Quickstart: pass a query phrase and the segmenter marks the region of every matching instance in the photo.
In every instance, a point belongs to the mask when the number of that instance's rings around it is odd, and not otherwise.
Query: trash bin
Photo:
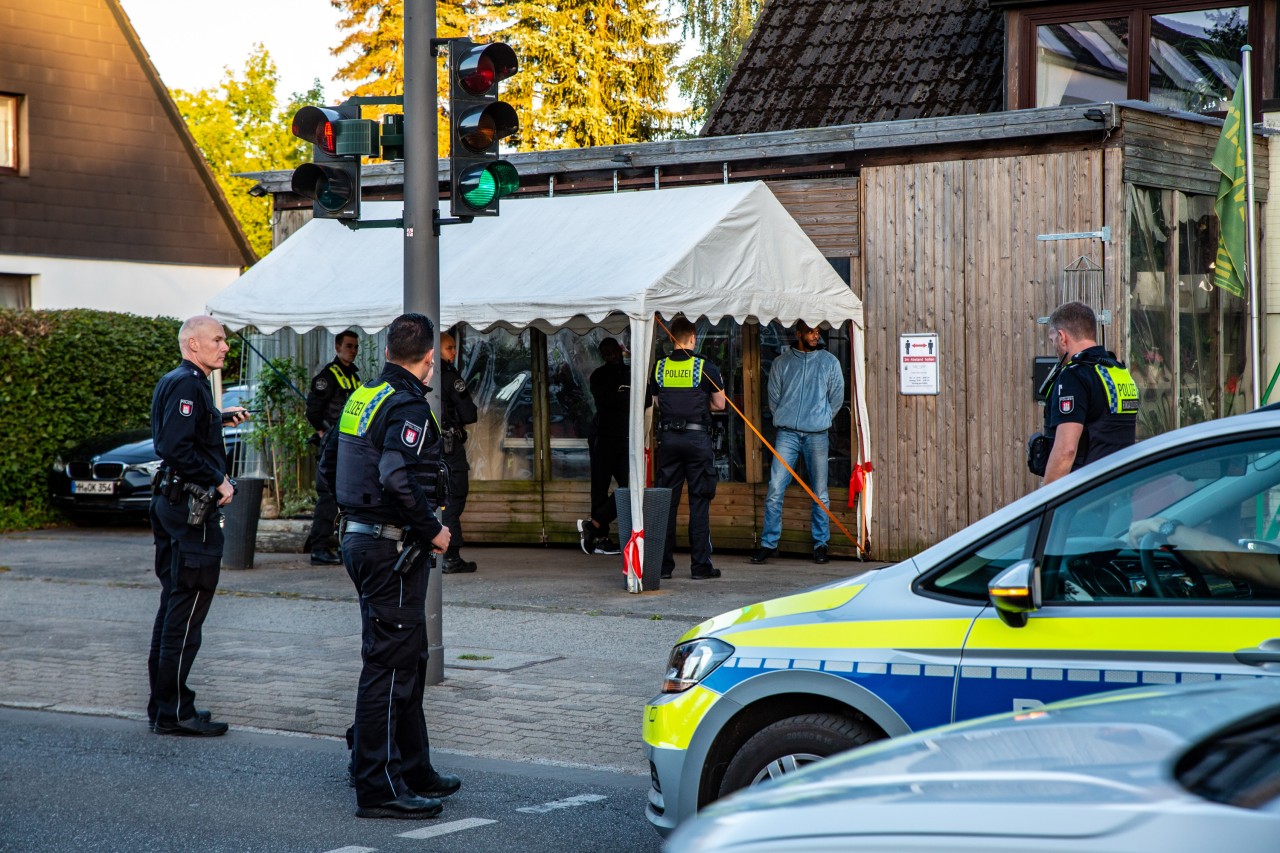
[[[266,478],[241,477],[236,480],[236,493],[231,503],[222,509],[224,520],[223,528],[224,544],[221,564],[224,569],[249,569],[253,567],[256,537],[264,488]]]
[[[671,495],[670,488],[645,488],[643,496],[644,530],[644,554],[642,566],[642,591],[651,591],[660,589],[662,560],[667,536],[673,534],[667,527]],[[614,493],[618,514],[619,543],[624,549],[631,536],[632,526],[630,488],[617,488]],[[626,579],[624,570],[624,588]]]

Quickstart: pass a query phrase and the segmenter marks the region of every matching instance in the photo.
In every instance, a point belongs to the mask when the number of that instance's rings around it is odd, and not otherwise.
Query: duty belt
[[[402,528],[389,524],[368,524],[352,521],[346,521],[343,528],[344,533],[355,533],[370,536],[376,538],[383,538],[395,541],[402,541],[405,537],[406,531]]]
[[[683,431],[687,430],[696,431],[708,431],[709,427],[706,425],[698,423],[684,423],[676,422],[670,423],[664,422],[659,425],[660,430],[665,431]]]

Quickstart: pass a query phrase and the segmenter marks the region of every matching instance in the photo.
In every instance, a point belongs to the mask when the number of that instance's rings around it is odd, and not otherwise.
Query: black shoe
[[[757,565],[766,563],[767,560],[777,554],[777,548],[771,548],[762,546],[750,557],[750,562]]]
[[[312,550],[310,561],[312,565],[339,565],[343,563],[342,559],[335,551],[326,549]]]
[[[471,573],[477,571],[477,562],[464,560],[459,556],[451,558],[446,557],[443,563],[441,571],[446,574],[459,573]]]
[[[576,524],[580,539],[580,546],[584,554],[591,555],[594,551],[596,540],[598,536],[598,530],[590,518],[577,520]]]
[[[672,579],[672,571],[660,571],[660,579]]]
[[[201,737],[214,737],[224,735],[228,730],[228,725],[224,722],[219,722],[194,716],[171,724],[157,722],[153,730],[156,734]]]
[[[211,720],[211,711],[198,709],[194,713],[194,717],[197,719],[207,723]],[[155,732],[155,720],[149,720],[148,726],[150,731]]]
[[[713,567],[708,573],[699,575],[700,574],[693,574],[691,579],[698,580],[721,578],[721,571]]]
[[[813,556],[813,562],[816,564],[825,564],[829,563],[828,550],[828,545],[818,545],[814,547]]]
[[[593,548],[593,553],[597,555],[617,555],[621,554],[621,549],[618,544],[606,537],[598,539]]]
[[[415,787],[421,797],[440,799],[447,797],[455,793],[460,789],[462,784],[460,778],[455,775],[438,774],[436,779],[432,784],[424,786],[421,790]]]
[[[435,817],[441,813],[443,806],[440,800],[421,797],[410,791],[401,796],[376,806],[357,808],[356,817],[364,818],[426,819]]]

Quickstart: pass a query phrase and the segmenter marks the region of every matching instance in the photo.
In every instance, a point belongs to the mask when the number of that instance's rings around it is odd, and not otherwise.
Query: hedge
[[[85,310],[27,311],[0,310],[0,434],[9,438],[0,445],[0,531],[45,525],[58,519],[47,500],[47,472],[56,455],[87,438],[103,433],[149,426],[151,396],[156,380],[178,364],[178,320]]]

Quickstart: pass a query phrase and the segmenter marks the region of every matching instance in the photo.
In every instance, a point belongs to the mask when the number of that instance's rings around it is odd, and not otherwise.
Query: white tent
[[[503,204],[501,216],[443,228],[441,243],[441,328],[461,322],[479,330],[537,328],[544,331],[630,328],[632,353],[631,483],[643,483],[644,400],[656,315],[761,322],[853,323],[853,394],[858,430],[857,462],[865,462],[871,451],[866,430],[864,324],[861,303],[763,182],[646,191],[513,200]],[[335,331],[357,326],[373,333],[403,311],[403,234],[397,228],[351,230],[333,220],[312,220],[208,303],[209,313],[233,329],[251,325],[267,333],[287,326],[300,332],[320,327]],[[392,219],[401,215],[401,202],[364,203],[362,219]],[[640,488],[632,490],[634,529],[643,530]],[[870,523],[869,493],[863,507],[865,522]]]

